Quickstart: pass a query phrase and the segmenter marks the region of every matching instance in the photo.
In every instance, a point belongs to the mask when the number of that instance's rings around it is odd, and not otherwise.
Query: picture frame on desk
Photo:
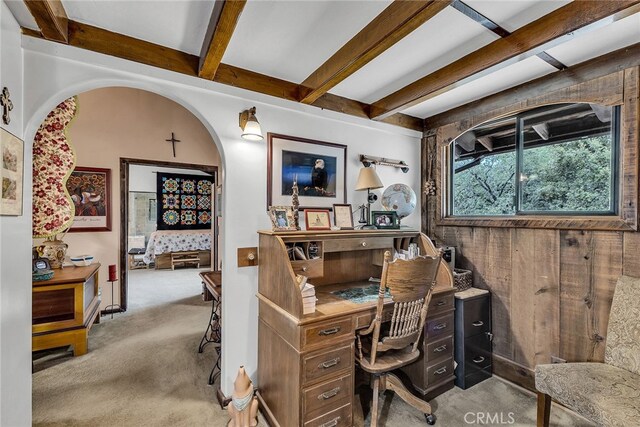
[[[331,228],[330,215],[329,210],[323,209],[304,209],[305,218],[305,222],[306,230],[310,231],[313,230],[330,230]]]
[[[345,230],[354,229],[354,224],[352,212],[352,208],[351,204],[334,204],[333,207],[334,221],[334,225],[339,228]]]
[[[269,206],[269,215],[271,220],[272,226],[272,231],[296,231],[297,229],[295,222],[293,207],[291,206]]]
[[[400,229],[400,222],[398,217],[396,211],[374,211],[371,213],[372,217],[372,224],[376,226],[376,228],[381,229]]]
[[[322,208],[331,210],[331,206],[335,203],[347,203],[346,195],[347,145],[314,140],[292,136],[268,133],[267,158],[267,206],[274,205],[283,205],[289,203],[293,194],[293,186],[297,184],[300,209],[311,208]]]

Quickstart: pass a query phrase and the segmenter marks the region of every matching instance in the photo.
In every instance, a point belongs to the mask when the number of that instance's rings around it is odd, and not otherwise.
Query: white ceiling
[[[225,63],[296,83],[300,83],[319,66],[388,6],[392,0],[248,0],[223,59]],[[497,39],[494,33],[449,7],[403,39],[331,90],[335,94],[368,103],[375,101]],[[69,18],[78,21],[197,55],[200,51],[213,7],[212,0],[62,0]],[[536,57],[523,56],[517,62],[459,85],[453,89],[403,111],[420,118],[428,117],[555,71],[553,67]],[[549,54],[569,66],[632,44],[640,42],[640,13],[630,16],[589,32],[577,31],[561,44],[547,50]],[[462,0],[510,32],[566,4],[570,0]],[[20,24],[25,27],[36,29],[37,25],[21,0],[4,0]]]
[[[232,65],[293,82],[300,83],[388,6],[392,1],[327,1],[307,0],[305,1],[248,1],[245,7],[223,58],[223,62]]]

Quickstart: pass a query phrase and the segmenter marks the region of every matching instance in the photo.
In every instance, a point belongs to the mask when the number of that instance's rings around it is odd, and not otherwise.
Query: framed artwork
[[[214,194],[214,175],[197,175],[163,172],[157,172],[157,230],[203,230],[212,228],[212,206]]]
[[[351,204],[333,204],[334,221],[334,225],[343,229],[353,229],[354,227]]]
[[[24,148],[23,141],[3,129],[0,129],[0,151],[2,155],[2,164],[0,170],[0,181],[2,185],[0,197],[0,215],[13,216],[22,216],[23,188]]]
[[[291,203],[294,184],[297,184],[300,209],[311,208],[325,208],[330,210],[332,205],[338,203],[346,203],[346,160],[347,146],[338,144],[269,133],[268,138],[268,149],[267,206],[274,205],[285,205]]]
[[[74,205],[75,212],[75,216],[69,232],[84,232],[111,231],[111,170],[107,169],[84,167],[76,167],[71,174],[67,181],[66,186]]]
[[[297,230],[295,223],[294,212],[292,206],[269,206],[269,214],[272,224],[272,229],[275,231],[293,231]]]
[[[304,209],[305,218],[305,222],[306,230],[331,230],[330,218],[330,214],[328,209]]]
[[[372,211],[372,224],[379,229],[400,229],[400,223],[396,211]]]

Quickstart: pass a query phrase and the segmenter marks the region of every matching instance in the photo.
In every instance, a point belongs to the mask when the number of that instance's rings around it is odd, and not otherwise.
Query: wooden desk
[[[79,356],[87,353],[87,343],[89,331],[94,322],[99,323],[99,310],[100,300],[98,294],[98,271],[100,264],[96,263],[85,267],[69,267],[62,269],[56,269],[52,280],[32,282],[32,351],[71,345],[73,346],[74,356]]]
[[[274,426],[319,426],[324,425],[351,426],[353,417],[354,373],[354,348],[355,330],[368,326],[374,316],[376,301],[357,303],[337,297],[333,291],[370,286],[369,277],[380,277],[384,251],[407,248],[410,243],[418,243],[422,253],[434,255],[438,253],[429,240],[417,231],[403,230],[375,230],[366,231],[289,232],[260,232],[259,260],[259,321],[258,376],[259,398],[267,420]],[[410,368],[421,373],[413,381],[423,393],[453,387],[453,275],[443,260],[437,280],[438,284],[429,309],[429,319],[425,327],[424,349],[444,339],[452,340],[450,345],[439,343],[438,360],[425,356]],[[317,304],[315,313],[302,315],[302,298],[295,280],[296,273],[307,275],[316,289]],[[299,246],[307,259],[291,259],[292,246]]]

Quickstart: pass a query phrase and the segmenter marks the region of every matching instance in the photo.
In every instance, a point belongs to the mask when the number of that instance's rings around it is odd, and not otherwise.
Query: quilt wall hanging
[[[66,135],[66,129],[76,114],[77,107],[75,97],[71,97],[61,103],[49,113],[36,133],[33,144],[33,237],[52,237],[68,229],[73,222],[74,214],[74,205],[66,187],[66,183],[75,165],[75,156],[74,151]]]
[[[157,230],[175,230],[208,229],[212,227],[212,194],[213,176],[191,175],[157,172],[157,208],[158,212],[157,219]]]

